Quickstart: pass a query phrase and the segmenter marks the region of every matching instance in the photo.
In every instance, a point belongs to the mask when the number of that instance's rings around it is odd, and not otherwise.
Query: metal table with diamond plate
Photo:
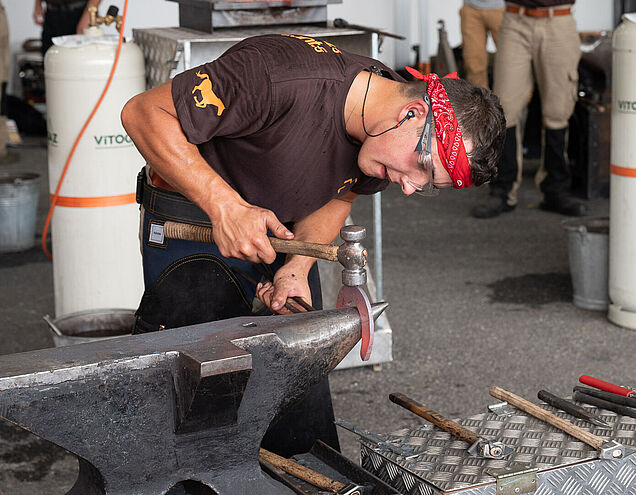
[[[458,420],[460,424],[477,433],[503,442],[515,448],[515,453],[507,459],[497,460],[472,457],[467,453],[468,444],[425,422],[418,428],[394,431],[389,437],[391,443],[413,453],[401,456],[386,450],[381,450],[368,441],[361,441],[361,463],[363,467],[406,495],[460,494],[465,495],[514,495],[528,493],[543,495],[636,495],[636,419],[589,406],[585,408],[598,413],[611,425],[611,429],[598,428],[582,420],[575,420],[569,415],[549,406],[541,404],[547,409],[598,436],[621,443],[627,448],[625,457],[618,460],[599,460],[596,450],[571,436],[535,418],[515,409],[512,414],[485,413]]]

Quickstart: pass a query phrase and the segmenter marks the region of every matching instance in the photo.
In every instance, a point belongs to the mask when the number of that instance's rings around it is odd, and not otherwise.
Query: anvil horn
[[[80,459],[80,476],[69,494],[96,495],[161,495],[180,480],[198,480],[220,494],[246,494],[273,495],[291,493],[262,474],[258,462],[258,447],[271,421],[284,407],[298,398],[336,366],[361,338],[360,318],[355,307],[283,316],[245,317],[78,345],[0,356],[0,416],[76,454]],[[371,306],[375,319],[388,306],[385,302]]]

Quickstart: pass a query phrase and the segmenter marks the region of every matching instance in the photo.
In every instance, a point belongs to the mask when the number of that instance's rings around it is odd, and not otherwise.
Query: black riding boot
[[[540,189],[544,195],[544,199],[540,206],[542,209],[570,216],[584,216],[587,212],[585,205],[573,198],[570,192],[571,175],[565,155],[565,144],[566,128],[555,130],[545,129],[544,158],[544,167],[547,173],[546,178],[541,182]]]
[[[475,207],[472,211],[472,215],[476,218],[490,218],[498,216],[500,213],[510,211],[514,209],[515,205],[508,205],[507,198],[510,191],[516,178],[518,169],[517,158],[516,127],[511,127],[506,130],[503,153],[499,164],[497,177],[490,184],[490,196],[486,202]]]

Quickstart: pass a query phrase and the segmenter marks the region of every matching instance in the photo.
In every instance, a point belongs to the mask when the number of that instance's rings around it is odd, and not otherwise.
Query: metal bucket
[[[606,311],[609,305],[608,286],[608,256],[609,234],[609,218],[605,217],[573,219],[563,221],[562,225],[568,232],[569,262],[573,288],[573,304],[581,309]]]
[[[54,320],[47,315],[43,317],[51,332],[56,348],[69,345],[113,338],[131,334],[135,319],[135,310],[129,309],[99,309],[73,313]]]
[[[39,192],[39,186],[40,178],[38,174],[32,173],[19,173],[0,172],[0,252],[11,252],[24,250],[33,247],[35,243],[35,229]]]

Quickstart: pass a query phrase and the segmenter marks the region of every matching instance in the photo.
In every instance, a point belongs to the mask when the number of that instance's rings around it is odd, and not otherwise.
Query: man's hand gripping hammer
[[[338,293],[336,308],[355,306],[360,314],[362,330],[361,347],[360,353],[362,360],[368,360],[372,349],[374,329],[374,321],[368,296],[361,287],[367,282],[366,266],[367,262],[367,251],[359,242],[366,237],[366,229],[360,226],[351,225],[342,227],[340,235],[344,242],[340,245],[311,243],[301,241],[280,239],[273,237],[267,237],[276,252],[308,256],[333,261],[339,261],[343,266],[342,278],[343,286]],[[168,221],[163,225],[165,238],[186,240],[200,242],[214,243],[212,228]]]

